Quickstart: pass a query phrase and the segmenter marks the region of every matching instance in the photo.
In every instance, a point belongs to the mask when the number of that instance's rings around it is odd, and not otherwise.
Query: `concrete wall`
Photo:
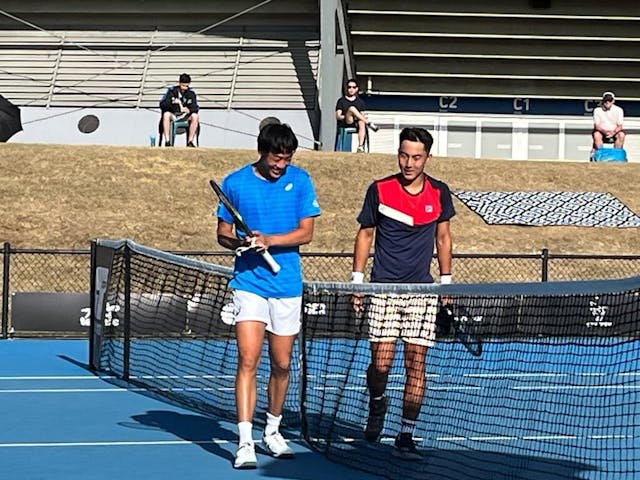
[[[21,107],[23,131],[10,138],[10,142],[35,143],[117,145],[145,146],[150,144],[150,136],[157,136],[159,112],[143,109],[85,108],[61,108]],[[200,145],[204,147],[235,148],[255,148],[259,121],[266,116],[275,116],[292,127],[298,137],[300,149],[314,149],[314,143],[309,112],[299,110],[252,110],[248,111],[232,110],[214,110],[200,109],[201,123]],[[96,115],[100,121],[99,127],[93,133],[83,134],[78,129],[78,120],[87,115]],[[180,134],[175,141],[178,146],[185,145],[185,136]]]
[[[435,140],[432,154],[439,156],[533,160],[589,161],[591,119],[577,116],[463,115],[415,112],[370,112],[368,116],[382,128],[376,133],[370,132],[371,152],[394,154],[398,147],[398,135],[404,126],[423,126],[433,134]],[[61,108],[21,107],[23,131],[11,138],[9,142],[146,146],[150,144],[150,136],[157,136],[159,112],[143,109],[87,108],[83,109]],[[309,112],[297,110],[213,110],[201,109],[201,147],[255,149],[259,121],[266,116],[275,116],[292,126],[298,137],[301,149],[314,149],[313,131]],[[625,147],[630,162],[640,162],[640,118],[625,119],[627,135]],[[84,134],[78,128],[78,123],[85,115],[96,115],[101,122],[94,133]],[[179,146],[185,146],[185,136],[180,134],[175,142]]]
[[[371,152],[392,153],[397,152],[399,132],[406,126],[421,126],[430,131],[434,137],[434,146],[431,153],[438,156],[532,160],[588,161],[591,148],[591,132],[593,124],[591,117],[580,116],[494,115],[409,112],[369,112],[369,118],[382,128],[376,133],[370,132]],[[640,118],[626,118],[624,124],[627,134],[625,148],[629,162],[640,162]]]

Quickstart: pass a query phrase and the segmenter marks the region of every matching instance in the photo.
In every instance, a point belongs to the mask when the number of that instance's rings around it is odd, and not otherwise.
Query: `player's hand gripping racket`
[[[252,236],[253,232],[244,221],[239,213],[224,193],[219,185],[212,179],[209,182],[211,187],[218,197],[220,201],[230,213],[234,221],[235,226],[247,236]],[[267,250],[259,252],[274,273],[278,273],[281,267]],[[247,249],[241,246],[240,251],[241,252]],[[253,244],[248,248],[256,248]]]
[[[442,305],[436,319],[436,324],[438,329],[442,334],[446,335],[450,333],[452,328],[454,337],[474,356],[480,356],[482,353],[482,339],[480,322],[475,321],[474,317],[463,305],[453,302]]]

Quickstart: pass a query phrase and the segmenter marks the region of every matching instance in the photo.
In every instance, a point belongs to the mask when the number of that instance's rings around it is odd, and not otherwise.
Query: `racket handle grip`
[[[269,252],[265,250],[261,254],[269,266],[276,275],[280,270],[281,268],[280,266]]]

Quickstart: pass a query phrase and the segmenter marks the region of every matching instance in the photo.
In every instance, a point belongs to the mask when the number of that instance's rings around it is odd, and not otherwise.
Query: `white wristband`
[[[363,283],[364,279],[364,273],[362,272],[352,272],[351,277],[351,283],[359,284]]]
[[[440,283],[443,284],[451,284],[452,282],[452,275],[450,274],[446,274],[444,275],[440,275]]]

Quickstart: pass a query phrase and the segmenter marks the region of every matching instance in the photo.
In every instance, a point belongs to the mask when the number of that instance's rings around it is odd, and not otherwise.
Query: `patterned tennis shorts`
[[[401,339],[408,343],[426,346],[431,346],[435,343],[436,332],[435,327],[439,296],[435,295],[385,294],[370,296],[366,311],[369,337],[370,342],[389,342]]]

